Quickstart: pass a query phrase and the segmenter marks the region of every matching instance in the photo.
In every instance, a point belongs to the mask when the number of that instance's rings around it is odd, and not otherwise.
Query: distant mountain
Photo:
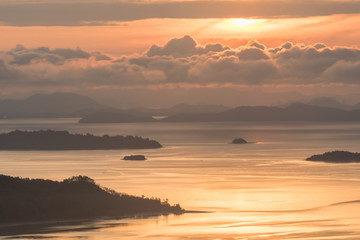
[[[227,107],[226,107],[222,105],[210,105],[212,104],[206,105],[196,105],[182,104],[178,104],[170,108],[168,108],[168,113],[215,113],[225,111],[231,108]]]
[[[6,99],[0,99],[0,118],[40,118],[63,117],[80,117],[88,113],[109,107],[103,105],[88,97],[76,94],[70,93],[55,93],[53,94],[37,94],[30,97],[22,100]]]
[[[360,110],[347,111],[334,108],[314,106],[300,103],[296,103],[284,108],[277,107],[257,106],[247,106],[239,107],[218,113],[196,114],[177,114],[171,115],[163,121],[176,122],[192,122],[205,121],[203,122],[212,121],[360,121]]]
[[[327,97],[321,97],[313,99],[312,100],[307,103],[307,104],[316,106],[327,107],[341,109],[348,109],[349,106],[341,103],[337,100],[335,98]]]
[[[230,109],[221,105],[197,105],[179,104],[169,108],[152,109],[150,108],[140,108],[124,110],[110,109],[112,110],[103,110],[91,113],[86,115],[81,119],[80,119],[79,123],[114,123],[137,122],[152,122],[156,121],[153,116],[165,115],[165,116],[177,114],[182,114],[215,113],[221,112]]]
[[[340,102],[335,98],[329,97],[321,97],[313,99],[306,104],[310,105],[323,107],[327,107],[340,109],[345,110],[353,110],[360,109],[360,103],[359,103],[355,105],[350,105],[344,104]]]
[[[135,110],[106,110],[104,111],[100,111],[88,114],[79,120],[79,123],[117,123],[138,122],[152,122],[156,121],[156,120],[152,118],[152,114]]]
[[[215,113],[225,111],[231,108],[227,107],[226,107],[222,105],[215,105],[211,104],[205,105],[199,105],[181,104],[177,104],[172,107],[168,108],[160,108],[156,109],[150,108],[139,108],[133,109],[139,111],[139,112],[150,113],[153,115],[168,115],[178,113]]]

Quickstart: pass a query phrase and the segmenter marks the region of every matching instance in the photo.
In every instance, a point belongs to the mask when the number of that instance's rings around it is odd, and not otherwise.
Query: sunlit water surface
[[[161,149],[143,150],[71,151],[0,151],[1,174],[34,178],[45,178],[60,180],[75,175],[88,175],[99,184],[127,194],[152,196],[168,199],[170,203],[178,203],[187,210],[204,211],[200,213],[188,213],[181,215],[157,216],[91,221],[72,223],[0,227],[0,239],[161,239],[235,239],[244,240],[283,239],[310,240],[323,239],[360,240],[360,164],[337,164],[308,162],[303,159],[314,154],[334,150],[360,151],[360,123],[257,123],[243,122],[221,123],[178,123],[90,124],[78,125],[75,119],[54,119],[42,120],[33,120],[0,120],[1,132],[6,132],[17,129],[26,130],[48,129],[65,130],[75,133],[92,133],[98,135],[137,135],[157,140],[165,147]],[[142,162],[120,160],[127,154],[144,154],[149,160]],[[228,144],[237,136],[254,143],[241,145]]]

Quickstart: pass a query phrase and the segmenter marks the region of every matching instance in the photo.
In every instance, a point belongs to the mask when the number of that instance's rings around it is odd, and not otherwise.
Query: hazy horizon
[[[314,105],[327,106],[337,108],[356,105],[360,104],[360,100],[356,102],[357,96],[351,98],[343,96],[331,96],[327,95],[321,96],[310,96],[294,93],[282,93],[283,96],[291,95],[291,97],[279,100],[279,94],[268,94],[267,97],[261,100],[255,100],[250,96],[246,99],[243,98],[237,101],[234,98],[226,99],[221,102],[211,101],[209,98],[206,102],[204,96],[199,102],[195,99],[182,100],[180,95],[176,99],[173,95],[171,100],[164,103],[158,100],[158,101],[131,101],[131,97],[135,97],[133,93],[115,100],[113,96],[102,96],[94,95],[94,96],[71,92],[64,92],[44,93],[40,92],[29,95],[19,96],[15,98],[0,98],[0,101],[5,100],[14,100],[21,101],[38,96],[43,96],[56,102],[58,98],[58,104],[64,104],[60,102],[68,94],[78,97],[89,97],[89,100],[94,100],[99,104],[98,108],[101,109],[101,108],[105,109],[109,107],[119,109],[147,108],[152,109],[170,108],[183,105],[194,106],[194,107],[199,106],[222,106],[227,108],[231,108],[243,106],[267,106],[284,107],[296,103],[300,103]],[[4,102],[5,106],[11,107],[11,102],[8,103]],[[208,97],[211,98],[211,92]],[[352,98],[352,102],[348,100]],[[63,95],[63,97],[56,97]],[[333,106],[330,104],[337,104]]]
[[[91,97],[110,105],[123,108],[140,107],[168,107],[179,103],[194,104],[219,104],[228,106],[249,105],[277,105],[297,101],[306,101],[318,97],[335,97],[340,101],[350,104],[360,103],[358,73],[360,61],[360,49],[353,46],[331,47],[321,43],[305,44],[286,42],[274,47],[269,47],[254,39],[234,47],[218,42],[209,42],[203,45],[190,36],[172,39],[163,45],[151,45],[145,52],[122,55],[118,57],[104,52],[89,52],[79,48],[50,48],[41,46],[34,48],[29,48],[19,45],[7,51],[0,52],[1,80],[0,97],[21,99],[37,93],[70,92]]]

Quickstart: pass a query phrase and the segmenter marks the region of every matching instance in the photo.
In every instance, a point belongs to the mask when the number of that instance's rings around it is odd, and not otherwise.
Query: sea
[[[64,239],[79,240],[126,239],[175,240],[186,239],[247,240],[360,240],[360,163],[334,163],[312,162],[304,160],[309,156],[335,150],[342,150],[360,152],[360,122],[246,122],[144,123],[88,124],[77,124],[78,119],[2,119],[0,123],[0,132],[5,133],[16,129],[23,130],[66,130],[72,133],[90,133],[96,135],[126,135],[141,136],[159,141],[164,147],[159,149],[59,151],[0,151],[0,174],[30,178],[44,178],[54,180],[62,180],[71,176],[84,175],[91,177],[100,185],[114,190],[118,192],[141,196],[162,198],[172,204],[179,204],[189,212],[179,215],[166,215],[160,216],[150,215],[113,219],[84,220],[75,222],[49,222],[0,226],[0,239]],[[123,156],[132,154],[145,154],[147,161],[123,161]],[[232,139],[240,137],[246,139],[249,144],[231,144]]]

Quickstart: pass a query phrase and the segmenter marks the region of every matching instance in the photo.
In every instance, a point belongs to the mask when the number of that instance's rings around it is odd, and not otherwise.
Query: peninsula
[[[131,215],[139,215],[149,213],[161,215],[171,213],[180,214],[185,211],[178,205],[171,205],[166,201],[162,201],[157,198],[152,198],[138,197],[116,192],[106,188],[101,187],[94,182],[94,180],[86,176],[77,176],[64,180],[60,182],[56,181],[41,179],[32,179],[15,177],[0,175],[0,223],[4,224],[13,223],[18,223],[61,220],[72,220],[87,219],[103,217],[119,217]]]
[[[95,150],[118,149],[144,149],[161,148],[162,146],[159,142],[145,138],[134,136],[110,136],[106,135],[102,136],[96,136],[89,134],[84,135],[82,134],[72,134],[67,131],[39,130],[41,131],[23,131],[17,130],[7,133],[0,134],[0,150]]]

